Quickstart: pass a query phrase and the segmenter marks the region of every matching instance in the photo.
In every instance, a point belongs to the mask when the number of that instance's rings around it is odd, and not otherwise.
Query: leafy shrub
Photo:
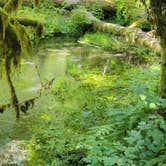
[[[78,147],[87,149],[87,155],[84,159],[88,164],[93,166],[98,165],[104,165],[108,166],[119,165],[123,166],[126,165],[136,165],[140,166],[147,165],[163,165],[166,161],[164,156],[166,155],[164,151],[165,151],[166,145],[165,136],[166,124],[162,117],[158,116],[151,116],[144,118],[147,120],[142,120],[136,125],[135,130],[129,129],[125,124],[127,132],[123,131],[121,134],[122,128],[119,131],[118,128],[114,128],[114,125],[110,124],[110,125],[101,126],[91,129],[88,135],[79,143]],[[116,122],[117,126],[120,121]]]
[[[146,32],[153,30],[152,29],[151,24],[149,23],[144,23],[146,24],[142,24],[139,26],[137,27],[139,28]]]
[[[59,129],[55,127],[55,124],[49,124],[49,126],[46,131],[45,127],[39,131],[41,132],[36,131],[33,140],[34,141],[29,147],[32,151],[30,156],[28,157],[30,161],[29,164],[42,165],[48,165],[52,166],[57,165],[67,165],[71,166],[76,165],[84,165],[85,162],[82,160],[85,155],[85,150],[83,149],[78,149],[74,146],[77,142],[77,135],[72,135],[66,130]]]
[[[162,110],[166,108],[165,100],[160,98],[155,92],[158,85],[160,70],[155,64],[148,68],[134,67],[122,68],[120,73],[113,72],[109,75],[103,76],[100,71],[102,66],[98,66],[97,70],[90,69],[86,66],[89,65],[88,61],[83,62],[87,64],[82,66],[82,68],[77,68],[77,64],[80,61],[72,61],[68,60],[68,69],[67,73],[71,76],[57,80],[53,87],[52,92],[54,96],[54,104],[47,114],[49,121],[43,123],[40,127],[34,130],[34,136],[30,147],[32,151],[31,159],[29,163],[45,165],[67,165],[72,166],[76,165],[80,166],[84,165],[95,166],[107,166],[116,165],[127,166],[133,165],[143,166],[160,165],[165,164],[165,153],[166,143],[165,139],[166,135],[166,124],[164,118],[159,114],[158,110]],[[111,71],[117,70],[111,67],[111,63],[109,64]]]
[[[74,9],[71,14],[71,18],[69,24],[70,29],[70,33],[74,35],[74,36],[78,36],[79,37],[83,35],[86,31],[90,30],[92,26],[92,22],[88,19],[87,20],[86,14],[83,9]]]
[[[93,3],[92,6],[90,6],[88,10],[97,18],[103,20],[104,18],[104,14],[102,9],[100,5],[101,4],[95,3]]]
[[[35,17],[41,20],[43,20],[42,21],[44,25],[44,36],[42,37],[51,37],[59,35],[72,36],[78,37],[82,35],[85,31],[90,30],[91,25],[91,21],[90,21],[86,18],[85,11],[84,13],[83,9],[77,9],[73,10],[70,14],[68,10],[63,9],[55,8],[54,4],[50,2],[46,3],[47,2],[43,3],[42,3],[39,8],[35,9],[27,8],[26,7],[23,9],[19,11],[18,15],[19,15],[31,18],[31,17],[34,18]],[[32,36],[32,41],[33,39],[33,34]]]
[[[122,25],[128,25],[132,23],[132,22],[137,20],[138,18],[138,16],[143,10],[140,9],[141,6],[136,3],[138,2],[130,0],[125,1],[127,0],[118,0],[116,1],[117,7],[117,13],[115,18],[115,22],[120,23]]]

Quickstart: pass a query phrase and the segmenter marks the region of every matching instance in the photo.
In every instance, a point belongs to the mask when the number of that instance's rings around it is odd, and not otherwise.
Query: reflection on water
[[[56,78],[60,77],[65,75],[66,67],[66,58],[69,54],[69,49],[67,48],[63,48],[61,49],[45,49],[41,50],[35,58],[27,59],[29,60],[23,59],[22,62],[21,69],[19,75],[18,73],[14,75],[13,80],[17,93],[19,100],[20,101],[28,99],[34,97],[38,95],[38,92],[41,87],[41,81],[44,82],[50,80],[55,77]],[[29,124],[32,122],[31,117],[26,116],[22,115],[18,124],[15,119],[15,115],[14,111],[9,109],[10,110],[6,110],[3,114],[0,114],[0,146],[5,145],[3,144],[13,139],[24,139],[29,137],[30,135],[30,131],[32,124]],[[10,95],[8,85],[5,79],[5,78],[1,80],[0,81],[0,104],[4,104],[8,103],[10,99]],[[40,74],[40,78],[39,76],[36,67],[37,64],[39,72]]]

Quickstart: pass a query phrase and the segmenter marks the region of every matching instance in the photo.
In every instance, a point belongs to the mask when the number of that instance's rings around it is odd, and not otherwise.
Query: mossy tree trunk
[[[97,31],[112,34],[124,37],[126,40],[126,42],[136,44],[147,47],[153,50],[158,53],[161,53],[161,47],[159,41],[151,35],[147,33],[142,31],[141,29],[135,28],[128,26],[130,27],[125,27],[117,24],[109,23],[102,21],[94,17],[91,13],[84,11],[84,15],[85,14],[87,19],[89,19],[92,23],[92,24],[94,31]],[[83,14],[83,11],[82,12]]]
[[[110,23],[107,23],[97,20],[95,21],[94,22],[94,29],[97,31],[113,34],[121,36],[125,38],[126,40],[126,42],[141,45],[147,47],[155,51],[156,52],[160,53],[161,52],[161,48],[158,40],[150,35],[148,33],[144,32],[140,29],[129,27],[125,27],[118,25]]]
[[[38,42],[42,35],[43,29],[43,27],[41,23],[35,19],[19,18],[16,17],[16,13],[18,9],[21,4],[22,0],[9,0],[2,6],[4,7],[0,7],[0,44],[1,48],[0,53],[0,59],[3,59],[6,72],[6,77],[10,88],[12,105],[15,109],[16,113],[16,117],[19,118],[19,113],[20,115],[19,108],[19,103],[13,83],[11,77],[11,70],[14,68],[18,67],[20,64],[21,58],[23,54],[30,54],[31,50],[32,50],[31,43],[29,37],[29,36],[26,30],[26,26],[34,27],[32,28],[35,29],[36,33],[36,41]],[[33,0],[35,1],[35,5],[38,5],[39,1],[40,0]],[[1,108],[1,112],[3,112],[2,106]],[[0,0],[1,3],[3,1],[1,0]]]
[[[161,62],[161,96],[164,98],[166,98],[166,39],[163,39],[165,40],[161,42],[162,49]]]
[[[159,35],[160,40],[160,44],[162,49],[161,62],[161,97],[166,98],[166,1],[164,0],[150,0],[150,5],[149,18],[153,25],[156,30],[158,37]],[[145,1],[144,2],[145,4]]]

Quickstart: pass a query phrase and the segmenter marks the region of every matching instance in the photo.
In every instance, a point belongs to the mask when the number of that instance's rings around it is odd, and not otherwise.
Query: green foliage
[[[39,122],[39,126],[33,130],[34,136],[30,145],[31,152],[30,160],[27,165],[62,165],[80,166],[87,165],[91,166],[132,165],[144,166],[145,165],[160,165],[165,164],[166,132],[166,124],[164,118],[158,113],[162,110],[166,108],[165,100],[160,98],[156,92],[158,87],[160,70],[158,65],[154,64],[146,68],[128,65],[123,62],[117,62],[120,60],[112,58],[109,64],[106,75],[102,76],[102,70],[108,57],[100,56],[90,60],[87,49],[87,53],[85,52],[78,57],[78,54],[74,55],[68,59],[67,68],[67,73],[68,77],[57,80],[52,89],[53,101],[54,104],[49,108],[49,114],[47,110],[45,115],[41,117],[42,125]],[[89,48],[93,51],[92,47]]]
[[[90,165],[123,165],[151,165],[151,159],[154,163],[152,165],[158,164],[165,163],[163,148],[164,150],[166,145],[165,138],[165,130],[166,124],[164,119],[161,116],[153,114],[155,110],[161,107],[165,108],[165,100],[161,99],[151,91],[155,86],[156,82],[153,82],[151,85],[147,84],[152,79],[156,77],[160,73],[154,67],[153,70],[155,69],[156,75],[153,74],[154,71],[144,71],[141,75],[141,72],[136,74],[134,70],[132,73],[125,72],[129,76],[125,76],[126,80],[129,80],[129,84],[127,86],[117,82],[115,86],[119,86],[127,92],[128,100],[131,96],[130,103],[123,103],[119,105],[119,100],[117,104],[114,102],[109,109],[109,112],[105,112],[107,117],[110,117],[108,121],[104,121],[108,124],[90,128],[88,133],[82,138],[77,147],[87,149],[87,156],[83,159]],[[142,75],[149,75],[150,80],[146,80],[147,77]],[[123,101],[123,97],[121,97],[121,101]],[[158,77],[154,80],[157,81]],[[159,160],[157,159],[159,156]],[[140,80],[138,79],[143,78]]]
[[[142,24],[139,26],[137,27],[139,28],[146,32],[147,30],[147,32],[152,30],[151,24],[149,23],[144,23],[146,24]]]
[[[70,33],[72,33],[76,36],[81,36],[87,31],[89,30],[92,25],[92,22],[88,19],[87,18],[86,14],[83,9],[77,9],[73,10],[71,15],[71,19],[69,23],[70,31]]]
[[[20,63],[21,55],[29,53],[31,49],[31,44],[25,27],[23,26],[29,26],[35,28],[36,32],[36,35],[39,39],[42,35],[42,24],[38,22],[38,21],[34,19],[28,20],[29,19],[18,18],[15,16],[22,1],[18,0],[9,0],[4,6],[3,8],[0,8],[0,29],[1,27],[0,36],[0,42],[2,49],[2,55],[0,55],[0,58],[4,58],[7,62],[8,67],[7,68],[10,73],[12,63],[16,68]]]
[[[117,0],[116,5],[117,3],[117,13],[115,18],[114,21],[121,24],[122,25],[128,25],[137,20],[138,20],[139,13],[140,15],[143,11],[140,4],[138,4],[138,2],[131,0]]]
[[[19,16],[25,17],[28,16],[28,18],[38,18],[38,19],[43,21],[44,27],[44,31],[45,31],[44,35],[47,36],[52,37],[57,31],[57,34],[60,30],[61,26],[60,26],[63,21],[65,20],[57,16],[57,12],[54,7],[53,3],[49,2],[45,1],[47,2],[41,4],[37,9],[35,8],[32,9],[32,8],[25,7],[21,10],[19,10],[18,15]],[[33,40],[34,40],[34,36],[32,33],[31,38]],[[62,19],[61,24],[60,21],[61,19]],[[63,27],[63,24],[62,25]]]
[[[166,149],[165,134],[166,124],[162,117],[158,116],[151,116],[144,118],[147,120],[141,120],[136,126],[134,130],[130,129],[125,125],[124,129],[120,128],[119,132],[119,123],[124,121],[121,119],[117,120],[116,124],[118,128],[114,128],[114,125],[107,125],[94,128],[91,129],[88,136],[84,137],[80,143],[78,147],[87,149],[87,155],[84,160],[90,165],[106,165],[110,166],[115,164],[124,166],[125,165],[137,165],[141,166],[146,165],[161,165],[165,163],[165,147]],[[113,117],[114,119],[117,113],[118,118],[118,112],[115,111]],[[132,115],[132,117],[138,116],[136,115]],[[141,117],[143,116],[138,115],[139,118]],[[124,130],[121,134],[122,129]]]
[[[72,36],[78,37],[82,35],[83,35],[84,32],[88,30],[91,24],[91,21],[87,20],[86,17],[85,12],[84,14],[83,9],[76,9],[71,12],[68,11],[64,9],[55,8],[54,4],[46,1],[47,2],[42,3],[37,9],[25,8],[19,11],[18,15],[21,16],[28,15],[29,18],[33,18],[35,17],[39,19],[43,20],[45,33],[44,32],[45,37],[51,37],[59,35]],[[33,35],[32,38],[33,40]]]
[[[93,3],[92,6],[90,6],[88,10],[97,18],[103,20],[104,18],[104,14],[102,9],[99,3]]]
[[[131,50],[131,55],[133,53],[135,56],[140,58],[142,62],[150,62],[151,59],[153,59],[151,58],[155,56],[155,53],[152,51],[144,47],[133,47]],[[128,53],[130,53],[130,50],[127,50]]]
[[[117,51],[118,49],[118,51],[123,49],[124,45],[123,43],[118,40],[113,36],[110,36],[102,33],[96,32],[98,33],[86,33],[82,38],[81,36],[80,41],[84,42],[88,44],[91,44],[95,46],[99,46],[105,49],[109,49],[115,51]]]
[[[86,44],[87,50],[85,53],[80,52],[67,59],[67,77],[56,80],[51,92],[51,96],[49,99],[52,103],[48,106],[44,104],[44,111],[38,115],[38,122],[32,127],[33,137],[29,143],[28,147],[31,152],[25,165],[31,166],[35,165],[80,166],[86,165],[91,166],[112,166],[116,165],[123,166],[142,166],[165,165],[166,147],[166,123],[163,114],[166,108],[166,101],[158,96],[158,90],[160,70],[158,64],[153,62],[148,66],[134,66],[135,62],[137,58],[145,61],[151,60],[153,53],[146,48],[138,47],[124,43],[120,37],[97,33],[94,34],[88,33],[79,39],[81,43]],[[37,9],[25,8],[19,11],[19,16],[27,15],[31,18],[36,17],[43,19],[45,28],[45,36],[50,37],[59,34],[78,37],[82,35],[88,30],[91,25],[82,9],[75,9],[70,13],[63,9],[56,9],[51,2],[47,1]],[[117,4],[118,9],[116,21],[124,25],[128,25],[136,19],[138,10],[134,1],[130,1],[119,0]],[[94,4],[90,9],[95,16],[101,19],[104,17],[102,11],[98,4]],[[109,55],[120,55],[116,53],[123,53],[122,55],[134,57],[133,63],[129,63],[119,56],[118,58]],[[87,53],[93,52],[93,46],[97,51],[91,56]],[[105,73],[102,71],[107,67]],[[101,54],[98,54],[102,48]],[[3,17],[0,21],[4,21]],[[32,41],[34,36],[32,34]],[[2,30],[6,27],[2,27]]]
[[[42,35],[42,24],[38,22],[38,21],[34,19],[30,20],[25,19],[19,18],[16,17],[16,14],[21,3],[21,1],[19,0],[9,0],[5,3],[3,7],[0,7],[0,46],[2,50],[0,53],[0,59],[5,67],[7,81],[9,85],[10,89],[11,96],[12,106],[15,107],[16,113],[16,117],[19,118],[19,102],[16,93],[15,88],[12,82],[11,76],[10,76],[12,69],[12,67],[17,68],[20,64],[21,58],[23,54],[29,54],[31,51],[31,43],[25,27],[23,26],[29,26],[35,28],[36,34],[38,40],[36,41],[39,41],[39,39]],[[3,112],[5,108],[3,105],[1,108],[1,112]]]
[[[32,164],[39,165],[48,165],[52,166],[57,165],[68,165],[72,166],[73,165],[82,165],[85,163],[82,159],[85,155],[85,150],[83,149],[77,149],[74,144],[77,144],[77,137],[80,135],[74,134],[70,135],[70,131],[63,130],[61,129],[55,128],[55,124],[49,124],[49,127],[46,131],[45,128],[41,129],[40,132],[36,132],[34,139],[35,140],[35,144],[30,146],[29,148],[33,150],[29,159],[31,159],[31,161],[29,165],[34,165]],[[34,154],[33,153],[34,149],[38,153]],[[45,160],[40,160],[43,158]],[[44,154],[43,152],[44,149]]]

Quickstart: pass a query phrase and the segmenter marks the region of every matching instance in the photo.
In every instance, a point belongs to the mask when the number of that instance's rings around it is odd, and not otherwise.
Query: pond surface
[[[85,65],[90,62],[92,68],[96,66],[96,65],[101,66],[101,74],[105,75],[107,71],[107,67],[110,62],[124,55],[118,54],[113,54],[109,52],[103,51],[102,49],[88,46],[83,46],[77,43],[69,42],[51,42],[50,45],[48,44],[42,47],[34,57],[30,57],[22,60],[21,68],[13,77],[13,81],[16,88],[17,94],[20,101],[26,100],[34,97],[39,95],[39,91],[41,87],[41,82],[45,83],[53,78],[57,79],[61,77],[67,77],[67,66],[68,60],[77,62],[77,67],[80,68]],[[35,106],[31,109],[27,115],[22,114],[18,123],[15,118],[15,111],[11,109],[5,110],[4,114],[0,114],[0,151],[8,143],[14,140],[27,140],[31,138],[31,130],[34,126],[33,127],[33,123],[35,119],[46,104],[49,105],[49,93],[39,99],[35,102]],[[0,104],[4,104],[9,103],[10,95],[8,85],[5,78],[0,80]]]
[[[20,102],[37,96],[39,95],[39,91],[41,87],[41,82],[45,83],[53,78],[59,79],[57,78],[65,75],[66,67],[66,56],[70,55],[70,47],[65,47],[60,49],[56,49],[56,47],[53,49],[41,49],[38,53],[35,58],[32,57],[27,59],[23,59],[21,63],[22,63],[21,68],[19,72],[15,72],[18,73],[14,75],[13,80],[19,100]],[[21,118],[19,122],[16,122],[15,117],[15,112],[11,109],[8,110],[4,110],[6,111],[2,114],[0,114],[0,147],[4,145],[4,143],[16,138],[19,139],[23,139],[28,138],[29,133],[28,129],[30,124],[28,122],[30,117],[21,114]],[[10,99],[10,93],[8,85],[5,78],[4,78],[0,80],[0,104],[4,104],[9,103]]]

